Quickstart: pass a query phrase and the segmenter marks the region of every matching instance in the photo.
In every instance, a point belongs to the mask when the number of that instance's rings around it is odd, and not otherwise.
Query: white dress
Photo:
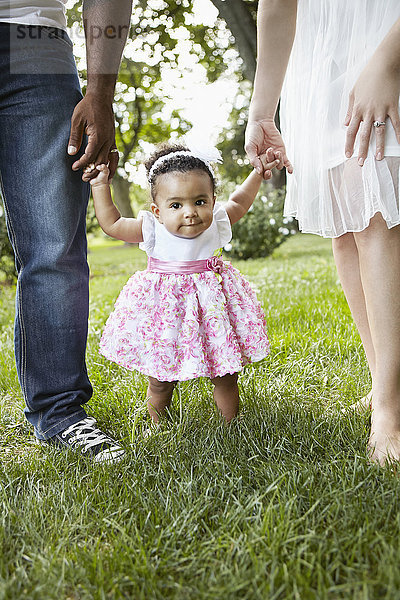
[[[343,124],[347,111],[349,94],[363,68],[391,27],[400,16],[400,0],[298,0],[298,9],[296,35],[282,92],[281,109],[281,126],[288,156],[294,166],[294,173],[288,176],[287,193],[284,215],[297,217],[302,232],[319,234],[328,237],[336,237],[350,231],[361,231],[368,225],[371,217],[380,211],[389,228],[400,224],[399,197],[399,181],[400,149],[390,119],[386,120],[385,157],[382,161],[375,161],[375,134],[373,130],[368,156],[362,168],[357,164],[358,134],[353,158],[346,160],[344,153],[346,128]]]
[[[150,264],[148,270],[136,272],[123,288],[107,321],[100,343],[100,352],[107,358],[128,369],[133,369],[162,381],[181,381],[203,376],[212,378],[239,372],[246,364],[261,360],[268,355],[269,347],[264,313],[255,293],[245,278],[233,266],[214,255],[216,250],[227,244],[231,238],[231,227],[229,218],[223,206],[215,203],[213,222],[209,228],[195,238],[187,239],[173,235],[148,211],[141,211],[143,242],[139,245],[153,262],[162,262],[165,271],[154,271]],[[210,265],[207,270],[186,274],[167,270],[192,262],[205,262]]]

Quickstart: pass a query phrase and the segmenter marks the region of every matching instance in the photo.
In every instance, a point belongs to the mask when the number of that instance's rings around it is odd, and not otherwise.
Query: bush
[[[292,234],[298,231],[295,219],[283,217],[283,207],[285,195],[285,188],[268,190],[267,195],[258,196],[246,215],[232,227],[232,241],[225,249],[228,253],[230,258],[246,260],[250,258],[262,258],[268,256]]]

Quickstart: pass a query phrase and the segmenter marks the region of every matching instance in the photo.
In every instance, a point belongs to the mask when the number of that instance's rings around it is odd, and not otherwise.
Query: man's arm
[[[85,96],[77,105],[71,119],[71,131],[68,146],[68,153],[74,155],[81,146],[84,133],[88,134],[88,143],[83,156],[72,165],[73,170],[83,169],[91,163],[98,164],[110,164],[110,179],[113,176],[118,164],[118,154],[109,152],[115,145],[114,117],[112,107],[116,81],[123,49],[125,45],[129,29],[132,6],[132,0],[83,0],[83,15],[86,44],[87,66],[87,88]]]

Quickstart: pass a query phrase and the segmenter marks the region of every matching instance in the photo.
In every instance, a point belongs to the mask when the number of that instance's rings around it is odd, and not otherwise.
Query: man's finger
[[[93,135],[89,135],[88,142],[83,155],[72,165],[72,169],[75,170],[83,169],[90,164],[96,162],[100,165],[100,162],[104,162],[104,159],[100,161],[98,159],[99,154],[102,148],[99,144],[97,136]],[[107,162],[107,158],[105,162]]]
[[[109,155],[109,162],[108,167],[110,171],[109,178],[109,182],[112,179],[115,173],[118,166],[119,158],[119,153],[117,152],[110,152]]]
[[[80,148],[82,144],[83,137],[84,131],[84,122],[80,119],[74,118],[73,114],[71,121],[71,127],[67,150],[68,154],[73,155],[77,153]]]

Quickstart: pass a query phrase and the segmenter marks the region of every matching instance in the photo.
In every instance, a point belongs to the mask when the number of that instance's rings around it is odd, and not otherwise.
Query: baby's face
[[[204,171],[198,170],[183,173],[175,171],[157,176],[155,200],[151,206],[152,211],[155,216],[166,228],[171,234],[185,238],[195,238],[211,226],[213,218],[213,211],[215,200],[211,179]]]

